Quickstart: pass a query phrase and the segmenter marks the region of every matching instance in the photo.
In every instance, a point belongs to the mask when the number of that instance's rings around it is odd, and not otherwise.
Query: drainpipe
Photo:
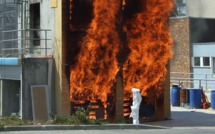
[[[21,40],[21,58],[20,56],[21,60],[21,68],[20,73],[21,71],[20,78],[20,108],[19,115],[20,119],[23,119],[23,84],[24,86],[23,81],[23,73],[22,75],[23,71],[23,41],[24,40]],[[23,9],[24,3],[19,4],[21,5],[21,12],[20,10],[21,14],[21,30],[23,29],[23,24],[24,26],[23,22],[23,18],[24,16],[23,15],[24,11],[23,13],[24,10]],[[21,35],[21,39],[22,39],[23,39],[24,35],[23,36],[23,31],[21,31]]]
[[[24,72],[25,74],[24,69],[25,71],[24,67],[25,63],[24,62],[24,52],[22,51],[24,51],[23,47],[24,49],[24,44],[25,40],[22,40],[21,43],[21,72],[20,76],[21,81],[20,84],[21,82],[20,87],[21,85],[20,92],[20,102],[21,100],[20,105],[20,119],[23,119],[23,114],[24,116],[23,110],[24,99],[23,101],[24,92],[23,92],[25,89],[25,79],[24,75],[25,77]],[[24,30],[26,23],[25,25],[26,11],[26,3],[27,3],[26,1],[22,1],[21,6],[21,25],[22,33],[21,31],[22,36],[21,34],[22,37],[20,38],[25,39],[26,35],[24,34],[26,34],[25,29],[23,32],[23,28]]]

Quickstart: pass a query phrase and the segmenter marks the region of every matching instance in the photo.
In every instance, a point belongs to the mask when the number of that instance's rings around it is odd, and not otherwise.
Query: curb
[[[125,124],[115,124],[111,125],[81,125],[77,126],[69,125],[38,125],[20,126],[6,126],[2,128],[0,128],[0,131],[37,131],[44,130],[42,131],[51,130],[101,130],[118,129],[170,129],[167,127],[157,126],[149,125],[145,125],[139,124],[141,125]]]

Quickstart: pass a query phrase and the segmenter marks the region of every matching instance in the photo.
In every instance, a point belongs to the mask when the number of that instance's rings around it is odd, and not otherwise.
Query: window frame
[[[211,57],[211,61],[212,67],[211,68],[213,76],[214,78],[215,76],[215,68],[214,70],[215,66],[215,63],[214,65],[215,59],[215,57]]]
[[[195,67],[211,67],[211,66],[212,62],[211,64],[212,60],[212,57],[208,56],[194,56],[193,58],[192,56],[192,66]],[[200,65],[199,66],[195,65],[195,58],[198,58],[199,57],[200,63]],[[207,66],[208,65],[204,65],[204,58],[209,58],[209,65]]]
[[[197,56],[195,57],[193,57],[193,67],[201,67],[201,57]],[[200,64],[199,66],[195,65],[195,58],[199,58],[200,62],[199,60]]]

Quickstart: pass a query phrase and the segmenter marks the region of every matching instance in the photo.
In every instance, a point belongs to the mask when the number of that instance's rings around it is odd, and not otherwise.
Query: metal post
[[[24,43],[23,39],[24,35],[23,30],[21,30],[21,58],[23,58],[23,53],[24,55],[23,50]],[[21,12],[20,10],[21,14],[21,29],[23,29],[24,25],[23,16],[24,11],[23,13],[23,3],[21,3]]]
[[[207,74],[205,74],[206,76],[206,91],[207,89]]]
[[[3,40],[2,43],[3,49],[5,48],[5,46],[4,42]],[[3,39],[4,41],[4,32],[2,32],[2,41]],[[3,57],[5,57],[5,50],[4,50],[3,51]]]
[[[199,80],[199,89],[201,86],[201,80]]]
[[[47,30],[45,30],[45,55],[47,58]]]
[[[1,2],[4,2],[2,3],[3,7],[2,5],[3,10],[2,19],[2,31],[5,31],[5,25],[4,27],[5,22],[4,24],[5,18],[5,10],[6,4],[6,0]],[[4,41],[2,41],[2,49],[4,49],[5,48]],[[4,58],[5,56],[5,50],[3,50],[2,55]],[[2,32],[2,40],[4,40],[4,32]]]
[[[21,78],[20,85],[20,97],[19,95],[20,99],[19,102],[20,100],[20,106],[19,109],[20,107],[19,111],[19,115],[20,119],[23,119],[23,100],[22,102],[23,98],[23,83],[22,82],[23,76],[24,75],[20,74],[20,80]]]
[[[14,37],[14,31],[12,31],[12,51],[11,49],[12,53],[12,58],[14,55],[14,48],[13,50],[14,46],[14,39],[13,41]]]
[[[3,102],[3,90],[2,92],[3,88],[2,89],[3,85],[2,87],[3,83],[3,80],[1,78],[0,83],[0,88],[1,86],[0,91],[0,101]],[[2,116],[3,110],[2,111],[3,107],[2,109],[3,105],[2,103],[0,106],[0,116]]]

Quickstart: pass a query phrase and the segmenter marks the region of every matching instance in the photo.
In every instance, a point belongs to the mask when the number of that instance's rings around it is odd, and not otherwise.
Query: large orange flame
[[[71,88],[70,95],[70,101],[79,100],[93,100],[100,99],[104,102],[107,98],[107,94],[110,93],[111,89],[116,77],[116,75],[119,69],[116,57],[119,49],[120,41],[118,33],[116,29],[117,18],[117,14],[121,6],[121,0],[93,0],[94,12],[94,17],[87,32],[87,34],[84,38],[81,44],[81,48],[79,53],[77,57],[77,62],[75,66],[71,67],[70,84]]]
[[[168,61],[172,56],[172,50],[171,52],[172,42],[172,38],[171,38],[168,26],[168,18],[173,7],[173,0],[142,0],[140,4],[142,11],[134,14],[132,18],[128,20],[124,26],[124,30],[127,34],[128,46],[130,48],[131,52],[123,68],[124,72],[124,90],[126,95],[131,95],[131,88],[135,87],[141,89],[141,94],[143,95],[147,93],[147,89],[158,84],[161,78],[165,78],[165,75],[167,71],[166,64],[167,66]]]

